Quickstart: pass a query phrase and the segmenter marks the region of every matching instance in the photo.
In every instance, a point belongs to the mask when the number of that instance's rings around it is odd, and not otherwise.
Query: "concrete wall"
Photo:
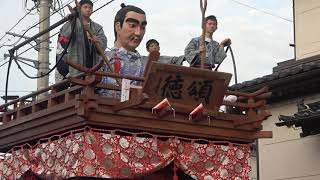
[[[288,101],[270,105],[268,109],[272,114],[272,117],[263,123],[264,129],[273,131],[273,139],[261,139],[258,141],[259,159],[259,166],[260,180],[320,180],[320,135],[310,136],[304,138],[300,138],[301,129],[296,129],[284,127],[277,127],[274,123],[279,122],[278,115],[293,115],[297,110],[296,103],[297,99]],[[304,97],[306,103],[314,102],[320,100],[320,94],[315,96]]]
[[[258,179],[257,168],[257,156],[256,151],[253,151],[249,160],[249,163],[251,167],[251,170],[249,174],[250,180],[256,180]]]
[[[319,36],[320,28],[320,0],[294,0],[295,26],[295,33],[296,55],[297,60],[313,56],[320,54],[320,34]]]

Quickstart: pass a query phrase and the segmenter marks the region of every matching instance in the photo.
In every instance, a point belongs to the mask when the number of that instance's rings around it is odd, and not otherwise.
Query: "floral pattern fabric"
[[[171,136],[164,137],[156,135],[148,134],[148,138],[144,137],[137,137],[142,133],[129,136],[117,135],[115,131],[95,130],[92,129],[81,132],[73,133],[67,136],[61,136],[56,140],[49,140],[45,143],[39,143],[33,147],[27,148],[26,145],[16,148],[5,155],[0,161],[0,179],[15,179],[20,177],[29,170],[48,179],[61,179],[79,176],[86,177],[117,178],[130,178],[142,176],[156,171],[166,166],[174,160],[174,165],[195,179],[199,179],[214,180],[218,179],[225,180],[240,180],[249,179],[248,175],[250,170],[248,160],[250,153],[250,149],[249,145],[242,145],[229,143],[226,145],[219,145],[209,141],[204,144],[197,143],[193,140]]]

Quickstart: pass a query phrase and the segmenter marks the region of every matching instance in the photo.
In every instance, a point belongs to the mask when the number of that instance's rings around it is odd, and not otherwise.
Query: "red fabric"
[[[115,57],[114,60],[114,72],[118,74],[120,73],[121,67],[121,62],[120,57],[119,59],[116,55]]]
[[[148,138],[144,138],[136,137],[137,134],[131,134],[131,136],[115,135],[115,131],[107,131],[90,129],[82,132],[72,133],[67,136],[58,136],[58,140],[50,141],[42,144],[43,140],[33,147],[29,149],[23,148],[15,149],[5,155],[3,160],[0,160],[0,177],[4,179],[9,179],[18,178],[29,169],[36,174],[48,177],[55,177],[59,179],[80,176],[92,177],[127,178],[131,178],[145,175],[158,170],[166,166],[174,160],[174,165],[192,177],[199,179],[227,179],[238,180],[249,179],[248,175],[250,168],[248,161],[250,153],[249,145],[237,145],[229,143],[227,146],[214,144],[216,142],[208,142],[205,144],[199,144],[194,141],[189,142],[185,141],[190,139],[181,138],[172,136],[166,137],[148,134]],[[168,139],[163,142],[163,138]]]
[[[66,37],[60,34],[59,37],[58,42],[63,43],[68,43],[69,42],[69,38]]]

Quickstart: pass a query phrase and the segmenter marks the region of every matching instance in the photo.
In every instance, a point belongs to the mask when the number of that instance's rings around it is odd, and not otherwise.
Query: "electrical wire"
[[[92,14],[98,10],[100,10],[100,9],[114,1],[116,0],[112,0],[108,2],[100,7],[94,11],[93,10]],[[45,41],[46,41],[52,37],[58,34],[60,32],[56,32],[56,33],[50,36],[50,37],[43,40],[35,45],[35,46]],[[28,51],[34,47],[31,47],[27,49],[17,55],[18,56],[19,56],[27,52]],[[92,3],[95,3],[100,0],[97,0]]]
[[[274,17],[279,18],[286,21],[291,22],[292,22],[294,21],[287,18],[282,17],[278,15],[268,12],[264,10],[262,10],[247,4],[234,0],[229,0],[231,1],[238,4],[246,7],[249,8],[256,10],[263,13]]]
[[[237,72],[235,59],[233,51],[230,42],[227,46],[226,51],[225,49],[225,53],[229,52],[227,51],[230,50],[231,57],[233,64],[234,73],[235,81],[235,87],[237,88],[238,81],[237,76]],[[222,63],[224,61],[222,61],[215,69],[214,71],[218,71],[218,69]]]
[[[63,54],[59,60],[51,70],[50,70],[46,73],[40,76],[36,77],[29,76],[21,67],[20,65],[14,57],[14,55],[12,51],[9,51],[10,57],[7,72],[6,80],[5,93],[5,97],[7,97],[8,93],[8,87],[9,75],[12,62],[12,60],[14,60],[18,67],[21,72],[27,77],[31,79],[40,78],[45,76],[49,74],[56,68],[57,64],[61,61],[63,56],[66,52],[67,49],[66,49],[61,53]],[[74,23],[72,28],[72,32],[75,30],[76,20],[76,16],[74,16]],[[67,47],[69,46],[71,42],[71,38],[73,37],[72,33],[70,38],[70,40],[67,45]],[[5,103],[7,103],[8,99],[5,99]]]
[[[56,11],[57,10],[61,17],[64,18],[65,16],[65,14],[63,9],[62,7],[61,9],[62,1],[60,5],[60,0],[54,0],[52,8],[53,11]]]
[[[65,13],[64,8],[61,8],[63,3],[62,0],[57,0],[58,5],[60,10],[60,13],[64,19],[65,16]]]
[[[26,32],[33,28],[34,27],[38,25],[52,16],[56,13],[61,9],[63,9],[67,6],[73,2],[73,0],[71,0],[69,1],[60,8],[56,10],[46,17],[40,21],[29,27],[26,31]]]
[[[64,48],[63,54],[60,58],[56,63],[52,69],[51,69],[46,73],[42,75],[36,77],[32,77],[27,74],[21,67],[17,61],[16,59],[15,61],[14,55],[12,51],[9,51],[10,57],[7,71],[6,82],[5,96],[7,96],[8,92],[8,87],[9,75],[12,62],[12,60],[14,60],[21,72],[27,77],[31,79],[35,79],[47,76],[49,74],[56,68],[57,64],[61,61],[63,57],[66,52],[67,48],[65,49]],[[107,3],[99,8],[98,9],[98,10],[114,1],[115,0],[112,0]],[[70,45],[72,36],[71,34],[71,37],[68,43],[67,47]],[[72,28],[75,28],[76,21],[76,17],[75,15],[74,27]],[[6,98],[5,103],[7,103],[7,99]],[[72,29],[72,33],[74,30],[75,29]],[[93,13],[97,11],[97,10],[93,12]]]
[[[57,12],[63,17],[65,17],[64,8],[73,2],[73,0],[68,0],[70,1],[66,2],[61,8],[62,2],[61,0],[61,6],[58,0],[59,7],[58,9],[54,9],[53,13],[48,16],[40,21],[36,23],[31,26],[30,26],[26,29],[21,31],[19,34],[23,32],[24,32],[19,39],[15,42],[11,44],[7,45],[5,43],[9,41],[4,42],[0,47],[0,48],[4,46],[13,46],[20,42],[24,35],[33,28],[34,28],[38,25],[52,16]],[[93,12],[93,13],[114,1],[115,0],[111,0],[113,1],[110,1],[106,4],[104,6],[100,7],[94,11]],[[62,9],[63,10],[63,14],[59,13]],[[96,0],[92,3],[95,3],[100,0]],[[10,32],[13,28],[12,28],[8,31]],[[3,36],[0,40],[0,41],[4,38]],[[35,6],[32,10],[36,8]],[[7,34],[3,35],[6,36],[6,35]],[[29,13],[30,15],[30,10]],[[24,16],[23,18],[25,18]]]
[[[235,82],[235,90],[237,90],[238,81],[237,74],[236,64],[233,52],[232,47],[229,45],[231,57],[232,57],[231,60],[232,58],[234,72]]]
[[[17,23],[12,26],[8,31],[9,32],[17,26],[25,17],[31,13],[31,9],[30,11],[26,13],[23,17],[19,19]],[[5,33],[0,39],[0,41],[8,34]]]
[[[24,7],[26,12],[34,10],[38,5],[38,3],[39,1],[32,0],[34,4],[32,8],[28,8],[28,4],[27,6],[28,2],[27,4],[28,0],[25,0]],[[31,14],[33,15],[36,13]]]
[[[18,40],[12,44],[9,46],[14,46],[15,45],[19,42],[20,42],[24,35],[33,28],[37,27],[37,25],[38,25],[46,20],[52,16],[56,13],[61,9],[63,9],[68,5],[74,1],[72,0],[69,1],[65,4],[61,8],[56,10],[48,16],[43,19],[40,21],[28,27],[27,29],[23,30],[22,29],[22,33],[24,30],[24,32]],[[4,44],[0,46],[0,48],[4,46],[8,46],[10,45],[4,45]],[[11,31],[10,29],[9,32]],[[0,40],[1,42],[1,38]]]
[[[7,92],[11,92],[34,92],[30,90],[31,91],[25,90],[14,90],[10,91]],[[2,90],[0,90],[1,93],[2,91],[2,93],[6,91]]]
[[[0,48],[4,47],[8,47],[15,46],[22,38],[27,39],[27,37],[21,36],[22,37],[18,37],[20,38],[15,42],[11,44],[4,44],[0,46]],[[11,41],[11,39],[5,42],[5,43],[9,41]],[[30,42],[29,44],[32,46],[33,46]],[[20,32],[19,34],[21,34]],[[14,34],[13,36],[15,36]]]
[[[38,68],[34,66],[29,64],[30,63],[27,63],[22,60],[17,59],[17,61],[21,62],[21,63],[33,68],[37,69]],[[16,58],[17,58],[17,57],[16,56]]]
[[[8,63],[8,61],[5,62],[0,65],[0,67],[1,67]]]
[[[8,87],[9,75],[12,62],[12,61],[14,54],[10,52],[10,58],[8,62],[8,66],[7,70],[6,81],[5,92],[5,96],[6,98],[8,94]],[[7,103],[7,98],[5,99],[5,103]],[[6,109],[4,110],[7,110],[7,106]]]
[[[39,76],[31,76],[26,73],[20,65],[16,59],[17,58],[13,58],[13,59],[21,72],[27,77],[31,79],[36,79],[44,77],[50,74],[56,67],[61,60],[62,62],[63,57],[67,52],[67,50],[69,46],[71,43],[74,33],[76,22],[76,18],[75,16],[74,21],[72,27],[70,40],[69,41],[66,48],[64,49],[60,58],[56,63],[49,71],[44,74],[42,74]]]
[[[32,46],[28,48],[22,52],[17,55],[18,56],[19,56],[25,53],[31,49],[32,49],[36,46],[42,43],[43,42],[47,41],[48,40],[59,33],[60,32],[57,32],[47,38],[41,41],[34,46]]]
[[[98,8],[92,12],[92,14],[99,10],[107,5],[108,5],[114,1],[116,0],[110,0],[110,1],[103,5]],[[100,0],[96,0],[95,3],[98,1]]]

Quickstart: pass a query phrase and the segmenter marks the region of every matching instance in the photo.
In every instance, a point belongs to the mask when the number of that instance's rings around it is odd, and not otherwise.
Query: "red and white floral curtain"
[[[110,178],[130,178],[142,176],[156,171],[166,166],[173,161],[175,166],[195,179],[203,179],[207,180],[214,179],[225,179],[240,180],[249,179],[249,175],[250,168],[248,161],[250,154],[250,149],[249,145],[244,145],[228,143],[222,145],[216,144],[221,142],[206,141],[206,143],[201,143],[197,140],[182,138],[174,136],[160,136],[147,133],[135,133],[124,132],[130,136],[123,135],[124,131],[116,130],[123,133],[120,135],[114,131],[108,131],[89,128],[89,129],[78,132],[71,132],[67,135],[56,136],[46,140],[46,142],[41,141],[35,146],[28,148],[22,146],[11,151],[5,155],[0,162],[0,179],[15,179],[20,177],[29,169],[36,174],[40,175],[44,175],[48,178],[56,178],[61,179],[79,176]],[[139,135],[148,135],[148,138],[144,138]]]

